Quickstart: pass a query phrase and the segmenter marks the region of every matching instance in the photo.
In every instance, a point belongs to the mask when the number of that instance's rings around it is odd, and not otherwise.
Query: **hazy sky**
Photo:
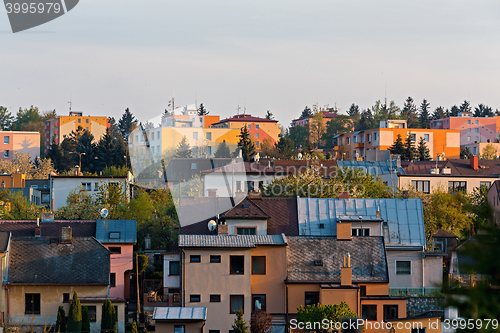
[[[88,114],[120,117],[127,106],[142,122],[159,114],[167,107],[168,100],[174,95],[178,105],[204,103],[211,113],[227,117],[235,113],[238,103],[252,115],[263,116],[269,108],[281,123],[287,126],[292,119],[299,116],[304,106],[334,104],[343,112],[354,102],[364,109],[385,96],[400,105],[411,95],[419,104],[424,97],[430,101],[432,109],[440,105],[448,108],[467,99],[474,105],[484,103],[500,110],[500,1],[389,1],[327,1],[165,0],[82,0],[74,9],[56,20],[24,32],[12,34],[5,9],[0,9],[0,103],[15,113],[19,107],[38,106],[41,110],[54,109],[60,114],[67,114],[70,98],[74,109]]]

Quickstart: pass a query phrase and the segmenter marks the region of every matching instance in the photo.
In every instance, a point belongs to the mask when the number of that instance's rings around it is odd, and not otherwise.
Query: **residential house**
[[[181,127],[204,128],[209,128],[213,123],[217,123],[220,119],[220,117],[215,115],[204,115],[202,116],[198,115],[198,107],[196,104],[192,104],[181,107],[178,107],[172,110],[167,114],[162,115],[161,120],[161,127]]]
[[[449,117],[435,120],[431,120],[430,127],[432,129],[443,129],[460,130],[460,144],[461,146],[477,142],[493,142],[496,138],[497,134],[500,130],[500,117],[496,116],[492,117],[473,117],[469,114],[463,113],[456,117]]]
[[[212,124],[212,128],[238,129],[238,136],[242,127],[246,126],[252,140],[255,144],[256,148],[260,150],[262,144],[266,139],[273,145],[278,141],[281,131],[277,120],[263,118],[252,116],[249,114],[239,114],[229,118],[224,119],[216,123]]]
[[[401,166],[399,159],[395,159],[391,161],[337,161],[338,168],[353,168],[362,170],[368,174],[375,177],[380,177],[384,184],[392,188],[393,191],[397,190],[399,182],[398,176],[406,174]]]
[[[49,179],[26,179],[25,182],[25,187],[33,189],[33,197],[30,201],[38,205],[43,206],[49,207],[50,203],[50,183]]]
[[[331,120],[335,120],[339,115],[326,109],[317,110],[319,109],[315,110],[322,113],[323,117],[323,122],[322,120],[323,128],[326,129],[328,125],[328,124]],[[313,115],[292,120],[291,127],[291,128],[295,128],[298,126],[309,127],[314,117],[314,113]],[[353,124],[352,120],[348,120],[351,122],[351,126]],[[310,133],[310,137],[313,136],[313,133]]]
[[[153,318],[152,318],[155,322],[155,331],[162,332],[185,333],[196,333],[205,332],[204,328],[207,320],[207,309],[204,307],[158,307],[154,309]]]
[[[466,149],[471,153],[469,154],[475,155],[479,157],[483,157],[484,151],[484,149],[488,146],[493,146],[495,152],[494,153],[493,157],[497,157],[500,156],[500,143],[496,143],[492,141],[484,141],[482,142],[470,143],[462,145],[461,146],[461,150]]]
[[[414,169],[411,172],[407,167],[405,175],[400,175],[399,180],[399,188],[404,190],[412,187],[418,191],[425,193],[430,193],[436,189],[440,188],[451,192],[462,191],[469,193],[473,193],[474,189],[484,186],[489,188],[494,181],[500,176],[500,162],[496,160],[481,160],[476,156],[471,156],[471,159],[449,159],[444,164],[440,164],[437,168],[431,164],[427,164],[426,168]]]
[[[0,158],[3,160],[12,160],[15,152],[22,153],[29,155],[32,161],[41,154],[40,147],[40,132],[8,131],[0,131]]]

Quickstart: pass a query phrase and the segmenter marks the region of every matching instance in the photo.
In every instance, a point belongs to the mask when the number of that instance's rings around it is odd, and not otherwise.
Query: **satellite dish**
[[[106,208],[102,208],[104,209],[101,209],[100,214],[102,218],[106,218],[107,217],[109,213],[107,209]]]
[[[217,224],[214,220],[210,220],[208,223],[208,228],[210,231],[214,231],[216,228]]]
[[[445,152],[442,152],[441,156],[444,157],[445,156]]]

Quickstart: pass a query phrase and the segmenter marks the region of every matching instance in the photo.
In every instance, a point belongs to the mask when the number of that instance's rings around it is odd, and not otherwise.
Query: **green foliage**
[[[343,133],[351,132],[353,130],[352,121],[348,116],[344,115],[339,115],[328,122],[326,126],[326,130],[322,138],[326,143],[325,147],[333,147],[333,143],[332,139],[335,135]]]
[[[422,136],[419,140],[419,141],[417,149],[417,156],[418,160],[423,161],[427,161],[431,160],[429,149],[428,149],[424,138]]]
[[[250,162],[255,154],[255,145],[252,141],[250,137],[250,133],[248,131],[247,126],[243,126],[239,135],[240,141],[239,139],[238,146],[242,148],[241,149],[242,153],[243,161],[248,162]]]
[[[314,114],[314,115],[312,119],[310,119],[309,124],[310,139],[312,143],[314,143],[317,148],[321,145],[321,140],[325,132],[324,117],[323,113],[319,111]]]
[[[192,150],[185,136],[184,136],[180,142],[179,143],[174,156],[176,158],[191,158],[192,156]]]
[[[304,126],[296,126],[292,128],[289,129],[287,137],[289,137],[292,141],[294,143],[294,147],[297,148],[301,146],[305,148],[309,140],[309,128]]]
[[[90,333],[90,321],[88,308],[86,306],[82,306],[82,332],[88,332]]]
[[[483,148],[481,155],[481,158],[489,160],[496,160],[497,158],[497,151],[495,147],[490,143]]]
[[[274,119],[273,112],[272,114],[270,110],[267,110],[266,113],[265,118],[269,120],[273,120]]]
[[[243,319],[243,310],[240,309],[236,311],[236,318],[233,325],[232,326],[234,332],[237,333],[249,333],[249,327],[247,323]]]
[[[402,138],[400,134],[398,134],[396,140],[392,146],[387,149],[392,153],[390,154],[395,154],[403,156],[405,152],[405,149]]]
[[[447,112],[446,112],[442,106],[440,106],[436,108],[432,116],[432,119],[436,120],[438,119],[442,119],[448,116]]]
[[[293,141],[287,136],[281,136],[275,146],[277,152],[277,156],[278,158],[287,159],[291,159],[294,154],[293,150],[294,146]]]
[[[131,332],[132,333],[138,333],[138,330],[136,321],[134,321],[132,325]]]
[[[300,118],[300,119],[309,117],[313,115],[313,114],[311,110],[307,105],[302,112]]]
[[[412,97],[408,97],[405,102],[403,108],[401,112],[401,118],[407,121],[407,127],[410,128],[418,128],[419,123],[418,119],[417,108]]]
[[[198,109],[198,116],[202,116],[210,114],[209,113],[205,107],[204,107],[203,103],[201,103]]]
[[[426,129],[430,128],[430,118],[429,107],[430,105],[426,99],[424,99],[421,104],[420,107],[420,113],[419,120],[420,128]]]
[[[58,310],[56,323],[55,330],[56,333],[61,333],[66,332],[66,320],[65,311],[63,307],[64,306],[59,306]]]
[[[115,309],[111,302],[109,298],[107,298],[102,307],[102,309],[101,330],[107,331],[111,332],[111,330],[116,330],[116,318]]]
[[[401,160],[409,161],[413,161],[415,158],[417,153],[415,148],[414,145],[411,133],[408,133],[408,135],[405,141],[404,151],[402,157],[401,155]]]
[[[12,126],[12,122],[14,118],[13,118],[12,114],[8,111],[6,107],[2,106],[0,106],[0,130],[4,131],[8,131],[11,130]]]
[[[147,255],[138,253],[136,253],[139,267],[139,274],[140,274],[144,273],[149,263],[149,258]],[[134,266],[134,270],[136,269]],[[135,266],[135,261],[134,264]]]
[[[137,122],[135,119],[134,115],[130,112],[129,108],[126,108],[124,113],[118,123],[118,127],[123,137],[127,139],[129,134],[137,127]]]
[[[214,156],[216,157],[214,158],[229,158],[231,157],[231,153],[229,148],[224,139],[223,142],[219,144],[218,143],[217,149]]]
[[[105,176],[115,176],[119,177],[122,176],[126,176],[128,171],[130,171],[130,169],[124,166],[118,166],[113,165],[109,166],[106,166],[103,170],[102,175]]]
[[[38,206],[29,202],[22,192],[18,191],[12,191],[7,188],[0,189],[0,214],[3,219],[35,219],[41,215],[39,214],[48,212],[48,209],[44,207]]]
[[[77,292],[75,289],[73,296],[72,302],[71,302],[68,315],[67,330],[69,332],[81,332],[82,328],[82,308],[80,302],[78,298]]]
[[[469,159],[472,155],[472,153],[470,151],[468,147],[464,147],[461,151],[460,154],[460,158],[463,159]]]
[[[318,333],[326,333],[330,331],[322,327],[319,330],[315,329],[307,329],[307,323],[322,322],[322,320],[327,319],[329,323],[332,322],[334,326],[336,322],[337,323],[341,323],[343,319],[350,319],[357,318],[357,314],[351,310],[349,306],[344,301],[339,304],[329,304],[325,305],[321,304],[317,304],[304,306],[299,306],[297,314],[297,323],[304,323],[304,327],[306,327],[306,332],[310,332],[314,331]]]
[[[364,130],[372,128],[374,120],[372,112],[370,109],[366,109],[361,113],[359,121],[356,128],[355,128],[357,131]]]

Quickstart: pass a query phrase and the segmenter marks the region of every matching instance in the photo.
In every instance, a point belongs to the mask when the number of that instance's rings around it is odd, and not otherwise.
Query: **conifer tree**
[[[65,311],[63,307],[64,306],[59,306],[58,310],[56,323],[55,330],[56,333],[62,333],[66,332],[66,320]]]
[[[243,311],[244,310],[240,309],[236,311],[236,318],[233,325],[232,326],[234,332],[237,333],[248,333],[249,329],[249,327],[247,323],[243,319]]]
[[[74,292],[72,301],[69,309],[67,327],[67,331],[70,332],[81,332],[82,328],[82,310],[80,302],[78,298],[77,291],[75,290]]]
[[[82,332],[86,332],[90,333],[90,321],[88,308],[86,306],[82,306]]]
[[[419,120],[420,124],[420,128],[422,128],[426,129],[430,128],[430,117],[429,108],[430,104],[428,103],[426,99],[424,99],[421,104],[420,107],[420,115]]]
[[[112,330],[116,330],[116,316],[115,309],[108,297],[102,307],[102,309],[101,330],[105,332],[112,332]]]
[[[231,156],[230,150],[224,139],[223,142],[219,144],[215,153],[215,158],[230,158]]]
[[[411,161],[413,161],[415,158],[416,154],[416,150],[414,146],[412,135],[413,134],[409,133],[405,141],[404,150],[404,152],[402,156],[402,160]]]
[[[398,134],[397,137],[396,141],[394,143],[390,148],[389,146],[389,151],[393,154],[395,154],[403,156],[405,150],[402,138],[400,134]]]
[[[135,129],[137,125],[137,121],[135,119],[134,115],[130,112],[129,108],[127,108],[119,121],[118,126],[120,130],[122,135],[124,138],[128,138],[128,135]]]
[[[192,158],[192,150],[185,136],[184,136],[180,142],[179,143],[174,156],[177,158]]]
[[[269,120],[273,120],[274,119],[273,112],[272,114],[270,110],[267,110],[265,118]]]
[[[242,152],[243,161],[248,162],[250,162],[252,158],[255,153],[255,144],[251,141],[250,134],[248,131],[246,124],[241,130],[239,137],[240,139],[238,143],[238,144],[241,148]]]
[[[422,137],[421,137],[418,144],[417,150],[417,154],[418,160],[423,161],[427,161],[431,160],[430,153],[429,149],[428,149],[424,138]]]
[[[414,101],[412,97],[408,97],[405,102],[403,108],[401,112],[402,119],[405,119],[407,122],[407,127],[410,128],[415,128],[416,125],[418,125],[417,112],[417,108],[414,103]]]
[[[202,116],[210,114],[209,113],[205,107],[204,107],[203,103],[201,103],[198,109],[198,116]]]

